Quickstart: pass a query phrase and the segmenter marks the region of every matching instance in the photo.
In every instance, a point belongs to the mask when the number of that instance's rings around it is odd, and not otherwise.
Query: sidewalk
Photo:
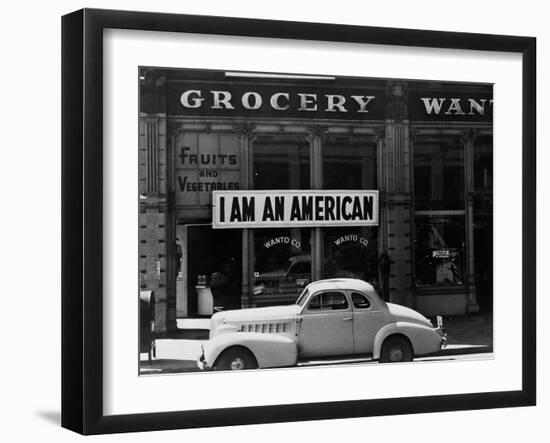
[[[141,355],[140,369],[140,373],[145,375],[147,374],[191,372],[195,372],[198,370],[197,363],[197,357],[201,352],[201,344],[208,340],[210,324],[210,318],[186,318],[184,319],[177,319],[177,331],[170,334],[170,338],[156,339],[156,357],[150,362]]]
[[[482,313],[478,314],[470,314],[463,316],[443,317],[443,326],[447,335],[447,346],[435,355],[451,355],[493,352],[493,322],[492,313]]]
[[[142,357],[140,368],[142,374],[193,372],[197,371],[196,359],[201,351],[201,345],[208,339],[210,323],[210,318],[198,318],[194,319],[177,319],[178,331],[174,333],[168,338],[156,339],[156,358],[149,362]],[[443,325],[447,334],[448,346],[433,356],[447,356],[480,353],[489,353],[493,351],[493,335],[492,314],[470,314],[465,316],[443,317]]]
[[[210,318],[185,318],[181,319],[177,319],[177,331],[170,333],[170,339],[179,339],[202,340],[207,340],[209,336]]]

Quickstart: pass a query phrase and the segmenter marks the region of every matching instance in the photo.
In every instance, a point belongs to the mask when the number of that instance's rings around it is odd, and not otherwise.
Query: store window
[[[292,229],[253,229],[253,273],[254,295],[259,296],[274,296],[289,302],[296,299],[306,285],[310,283],[312,275],[311,262],[311,228],[294,228]],[[255,190],[304,189],[310,189],[310,150],[308,141],[302,136],[276,135],[258,135],[252,143],[253,175],[253,186]]]
[[[465,233],[465,214],[464,143],[459,137],[441,136],[419,136],[414,145],[414,191],[415,213],[415,284],[416,288],[431,287],[454,287],[464,285],[465,279],[464,272],[466,268]]]
[[[460,139],[453,137],[419,137],[414,146],[414,180],[415,204],[416,210],[451,210],[464,209],[464,145]]]
[[[324,249],[323,278],[355,278],[363,280],[377,286],[378,282],[378,227],[360,227],[356,228],[336,227],[336,228],[324,228]]]
[[[253,266],[254,294],[270,296],[277,295],[287,296],[291,299],[296,298],[311,281],[311,249],[310,240],[312,231],[308,228],[296,228],[292,229],[257,229],[254,233],[254,261]]]
[[[377,286],[378,280],[378,227],[359,227],[355,228],[337,227],[337,228],[323,228],[323,251],[324,261],[322,267],[322,278],[332,278],[345,277],[362,279]],[[372,137],[360,136],[338,136],[328,136],[323,145],[323,188],[328,189],[373,190],[378,189],[377,178],[377,146]]]
[[[371,137],[355,136],[329,136],[323,144],[323,185],[324,189],[378,189],[377,182],[377,146]]]
[[[309,144],[305,137],[280,135],[260,135],[252,143],[253,169],[253,188],[257,190],[270,189],[310,189],[310,173]]]
[[[416,243],[415,248],[416,260],[416,287],[439,286],[460,286],[464,284],[465,256],[465,231],[464,216],[439,215],[435,216],[416,216]]]

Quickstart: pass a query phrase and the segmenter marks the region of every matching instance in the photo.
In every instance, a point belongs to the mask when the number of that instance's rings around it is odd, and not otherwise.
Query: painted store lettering
[[[427,115],[439,115],[443,109],[445,115],[485,115],[485,113],[492,113],[493,107],[493,100],[482,99],[476,100],[471,98],[467,99],[468,104],[464,105],[462,99],[458,98],[439,98],[421,97]],[[465,106],[468,111],[467,113],[463,111],[463,106]]]
[[[237,155],[233,154],[212,154],[208,153],[194,154],[190,154],[188,151],[192,149],[189,147],[181,147],[178,156],[180,160],[181,165],[196,165],[200,166],[215,165],[237,165]]]
[[[264,248],[268,249],[274,246],[281,245],[286,245],[290,244],[292,246],[297,249],[301,249],[301,243],[298,239],[294,238],[291,239],[290,237],[286,236],[278,236],[280,237],[275,237],[264,242]]]
[[[199,177],[211,178],[215,178],[218,177],[218,171],[216,170],[200,170],[199,173]]]
[[[358,242],[362,245],[366,247],[368,244],[368,240],[355,234],[347,234],[340,237],[334,241],[335,246],[340,246],[343,244],[341,243],[350,242]]]
[[[189,109],[207,108],[217,110],[235,110],[235,101],[239,103],[245,110],[258,110],[268,106],[277,111],[285,111],[290,109],[291,98],[289,92],[277,92],[272,94],[266,99],[259,93],[255,91],[243,92],[240,98],[235,99],[230,91],[220,90],[207,90],[204,94],[210,94],[208,104],[204,105],[207,98],[203,96],[203,90],[199,89],[191,89],[183,92],[180,97],[180,103],[184,108]],[[359,113],[369,113],[368,106],[376,97],[372,95],[353,95],[347,96],[339,94],[324,94],[296,92],[297,104],[297,111],[314,112],[319,109],[328,112],[345,113],[352,111]]]
[[[188,176],[179,176],[178,174],[177,178],[179,191],[184,192],[209,192],[217,190],[238,190],[240,186],[239,182],[192,182],[188,181]],[[216,175],[212,177],[216,177]]]

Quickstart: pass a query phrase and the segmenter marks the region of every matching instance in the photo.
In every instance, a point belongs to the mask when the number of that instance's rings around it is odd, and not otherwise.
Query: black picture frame
[[[62,363],[62,426],[83,434],[94,434],[325,419],[525,406],[536,404],[536,74],[536,38],[524,37],[370,27],[207,16],[83,9],[62,17]],[[333,402],[231,408],[106,416],[103,411],[102,341],[103,229],[102,191],[103,163],[102,137],[103,31],[107,28],[221,35],[294,39],[432,48],[447,48],[518,53],[522,55],[523,82],[522,113],[523,204],[522,263],[522,388],[516,391]]]

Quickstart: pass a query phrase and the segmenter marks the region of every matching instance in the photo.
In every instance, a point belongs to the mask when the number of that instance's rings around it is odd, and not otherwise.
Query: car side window
[[[370,303],[368,299],[365,295],[356,292],[352,292],[351,296],[354,307],[360,309],[365,309],[370,307]]]
[[[316,311],[323,310],[321,311],[338,310],[344,310],[348,309],[349,304],[344,294],[340,292],[326,292],[314,295],[309,302],[307,309],[310,311]]]
[[[322,299],[321,310],[343,310],[348,309],[348,303],[346,298],[344,294],[340,292],[326,292],[322,294]]]
[[[308,310],[320,310],[321,308],[321,299],[319,294],[317,294],[312,297],[308,305]]]

